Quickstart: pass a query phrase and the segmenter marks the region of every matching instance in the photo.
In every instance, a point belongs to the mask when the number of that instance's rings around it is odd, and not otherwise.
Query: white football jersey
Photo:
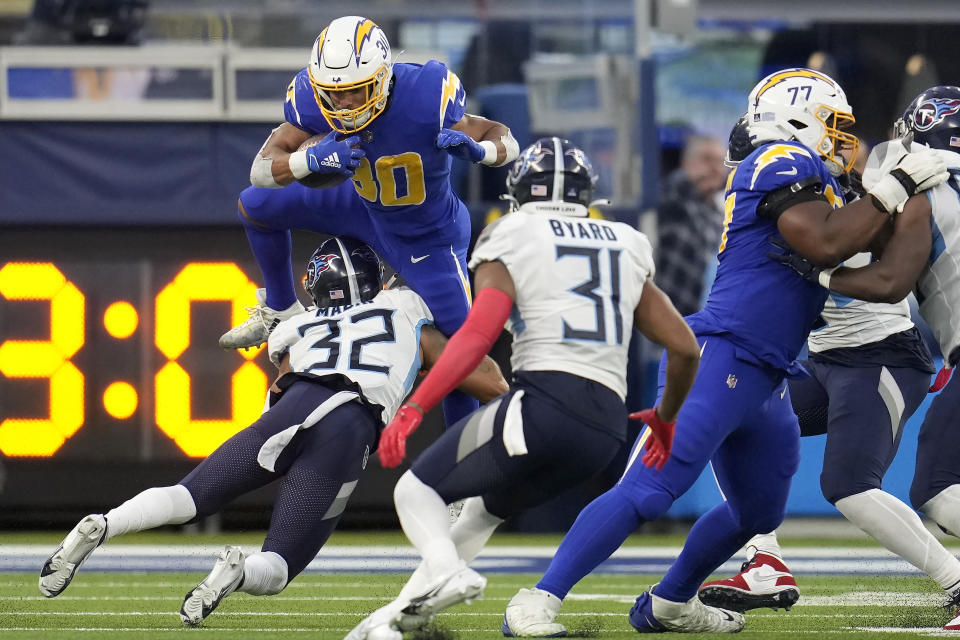
[[[406,287],[379,292],[370,302],[344,307],[314,308],[282,321],[270,335],[268,343],[270,359],[277,365],[285,352],[290,354],[291,371],[319,376],[339,374],[356,383],[365,399],[383,408],[382,418],[385,425],[411,390],[420,367],[420,332],[423,325],[433,323],[433,316],[420,296]]]
[[[808,350],[815,353],[837,348],[845,348],[856,347],[880,341],[891,335],[908,330],[913,326],[909,312],[909,303],[905,300],[892,304],[868,302],[847,297],[835,292],[830,292],[821,315],[826,325],[811,332],[808,338]],[[852,268],[862,267],[870,263],[871,257],[870,253],[860,253],[845,261],[843,265]]]
[[[645,283],[655,273],[651,244],[642,233],[623,223],[528,211],[522,208],[499,219],[486,228],[478,240],[469,264],[472,270],[483,262],[500,261],[507,267],[516,287],[516,302],[507,325],[514,337],[511,363],[514,371],[562,371],[600,382],[625,399],[627,351],[633,326],[633,315]]]
[[[931,228],[932,236],[932,247],[928,264],[918,280],[916,293],[919,304],[919,310],[937,339],[945,360],[960,347],[960,154],[939,149],[951,172],[950,178],[944,183],[926,192],[931,204],[932,212]],[[952,364],[956,364],[957,353]]]

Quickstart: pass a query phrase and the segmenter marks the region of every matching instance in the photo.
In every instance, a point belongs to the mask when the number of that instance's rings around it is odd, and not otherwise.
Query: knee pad
[[[255,552],[245,558],[244,567],[244,577],[243,582],[239,590],[252,595],[274,595],[282,592],[288,582],[288,569],[287,564],[283,557],[274,552]]]
[[[881,489],[880,484],[867,478],[855,480],[850,472],[840,471],[830,471],[824,470],[820,476],[820,483],[822,495],[830,504],[835,505],[838,500],[873,489]]]
[[[673,497],[664,490],[657,490],[642,496],[630,496],[628,492],[621,487],[617,485],[616,490],[624,493],[629,502],[633,504],[641,518],[645,521],[652,521],[661,517],[670,507],[674,501]]]
[[[238,201],[238,217],[241,223],[248,226],[261,227],[268,227],[265,221],[267,216],[266,208],[263,206],[270,194],[270,193],[276,190],[250,186],[243,190],[240,195]]]

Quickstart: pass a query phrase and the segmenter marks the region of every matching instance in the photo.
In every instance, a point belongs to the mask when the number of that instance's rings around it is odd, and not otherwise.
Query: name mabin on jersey
[[[555,236],[563,237],[615,241],[619,240],[618,239],[613,229],[606,225],[602,225],[594,222],[585,223],[578,221],[573,221],[550,219],[549,224]]]

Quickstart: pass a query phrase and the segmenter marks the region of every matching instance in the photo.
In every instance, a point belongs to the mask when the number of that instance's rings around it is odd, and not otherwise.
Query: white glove
[[[867,193],[875,198],[889,214],[893,215],[902,211],[907,200],[912,196],[945,182],[950,177],[946,165],[941,156],[929,148],[918,145],[915,150],[905,153],[888,173],[882,176]]]

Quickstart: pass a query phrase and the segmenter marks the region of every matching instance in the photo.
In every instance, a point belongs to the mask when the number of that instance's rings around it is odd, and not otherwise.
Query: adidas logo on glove
[[[342,166],[337,152],[334,152],[323,159],[320,163],[321,166],[325,166],[337,169],[340,169]]]

